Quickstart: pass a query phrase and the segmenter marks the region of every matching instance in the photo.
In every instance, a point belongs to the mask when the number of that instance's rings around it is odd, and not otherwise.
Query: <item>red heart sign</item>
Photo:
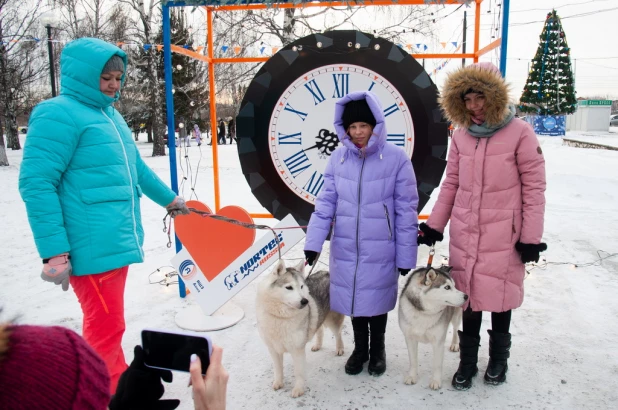
[[[195,213],[188,215],[180,215],[175,218],[175,231],[181,242],[186,248],[208,281],[212,281],[217,275],[253,244],[256,234],[255,230],[200,215]],[[253,220],[245,210],[236,206],[227,206],[219,210],[218,215],[252,224]],[[187,207],[212,213],[208,206],[198,201],[187,201]]]

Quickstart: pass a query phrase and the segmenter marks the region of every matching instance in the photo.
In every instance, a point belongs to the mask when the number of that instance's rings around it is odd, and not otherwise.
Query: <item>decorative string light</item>
[[[569,269],[574,270],[578,268],[588,267],[593,266],[601,266],[603,261],[618,256],[618,253],[611,253],[601,250],[597,250],[597,257],[594,261],[582,263],[570,262],[557,262],[547,261],[545,257],[541,256],[539,262],[533,262],[527,265],[527,272],[530,273],[533,269],[537,269],[546,270],[549,265],[568,265]],[[605,253],[605,256],[600,255]]]

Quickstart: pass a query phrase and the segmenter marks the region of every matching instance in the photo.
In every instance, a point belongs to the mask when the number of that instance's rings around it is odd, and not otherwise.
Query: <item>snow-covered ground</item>
[[[245,310],[245,318],[234,327],[211,333],[213,340],[224,348],[224,364],[230,373],[228,409],[272,409],[277,408],[342,409],[386,408],[500,409],[510,407],[533,409],[613,409],[618,398],[618,356],[614,351],[618,333],[618,258],[610,258],[595,266],[571,268],[570,261],[578,264],[595,261],[598,251],[618,252],[618,239],[615,231],[618,221],[618,152],[561,146],[561,138],[543,137],[541,143],[547,162],[548,189],[544,240],[548,243],[547,262],[555,262],[544,269],[533,269],[526,281],[526,298],[522,307],[514,312],[512,326],[513,341],[507,384],[491,388],[481,382],[488,357],[487,314],[484,318],[479,365],[481,372],[468,392],[455,391],[449,383],[458,363],[458,354],[445,352],[443,388],[435,392],[428,388],[432,356],[430,345],[420,347],[420,383],[414,386],[403,385],[403,376],[408,366],[407,350],[397,323],[396,310],[390,314],[387,331],[387,373],[375,379],[365,372],[355,377],[344,374],[344,364],[353,347],[349,319],[344,329],[345,357],[334,356],[334,340],[327,336],[323,350],[315,353],[308,351],[307,392],[299,399],[290,398],[293,371],[290,358],[286,357],[284,390],[271,390],[272,366],[268,353],[257,332],[254,305],[258,278],[236,296],[234,302]],[[80,332],[82,315],[75,295],[39,280],[41,266],[28,225],[24,206],[18,193],[17,182],[22,151],[8,151],[10,166],[0,168],[0,262],[0,305],[4,307],[3,319],[20,315],[20,323],[63,325]],[[163,210],[147,199],[142,202],[145,242],[146,262],[131,267],[126,290],[126,310],[127,330],[122,344],[129,361],[143,327],[176,329],[174,315],[192,304],[191,297],[180,299],[176,286],[151,285],[148,281],[161,279],[173,255],[162,229]],[[252,213],[264,211],[252,195],[240,169],[235,145],[219,147],[222,205],[233,204],[242,206]],[[212,156],[208,146],[202,145],[201,153],[195,145],[189,149],[190,174],[183,157],[182,165],[187,179],[184,188],[185,198],[190,196],[191,175],[196,178],[195,191],[201,200],[213,207]],[[188,375],[175,372],[173,384],[166,386],[166,397],[182,399],[181,409],[192,409],[191,393],[187,387]],[[139,145],[145,161],[166,181],[170,181],[168,157],[150,157],[151,146],[140,140]],[[286,255],[286,259],[302,258],[302,242]],[[427,261],[427,248],[419,252],[419,266]],[[447,255],[447,241],[438,246],[438,255]],[[423,212],[430,212],[431,202]]]
[[[599,132],[589,131],[591,132],[575,131],[567,131],[565,138],[571,139],[579,141],[600,144],[618,148],[618,127],[610,127],[609,131]]]

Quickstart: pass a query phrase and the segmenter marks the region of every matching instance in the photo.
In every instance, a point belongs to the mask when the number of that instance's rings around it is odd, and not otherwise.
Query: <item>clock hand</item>
[[[321,129],[316,139],[316,144],[310,147],[302,150],[307,151],[316,148],[322,153],[330,156],[337,146],[339,142],[338,138],[336,133],[331,132],[326,129]]]
[[[310,150],[318,147],[318,144],[316,144],[308,148],[303,149],[303,151],[308,151]]]

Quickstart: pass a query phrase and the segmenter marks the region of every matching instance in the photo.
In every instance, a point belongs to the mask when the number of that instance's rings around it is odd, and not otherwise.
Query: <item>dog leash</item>
[[[435,254],[435,244],[430,247],[430,248],[428,260],[427,264],[427,268],[431,268],[432,266],[433,259]]]
[[[317,253],[316,257],[312,266],[307,276],[308,278],[311,275],[314,269],[317,264],[318,261],[321,253]],[[304,263],[307,264],[307,262]]]
[[[280,241],[275,229],[267,225],[252,224],[240,221],[220,215],[213,214],[209,212],[203,211],[193,208],[188,208],[190,212],[206,217],[244,227],[249,229],[260,230],[270,230],[273,235],[276,242],[279,260],[282,260]],[[169,211],[163,219],[163,231],[168,235],[168,242],[167,247],[171,248],[172,244],[171,235],[171,228],[172,220]],[[303,228],[299,226],[300,227],[289,227],[277,228],[277,230],[294,229]],[[167,223],[167,218],[170,217],[169,226]]]

